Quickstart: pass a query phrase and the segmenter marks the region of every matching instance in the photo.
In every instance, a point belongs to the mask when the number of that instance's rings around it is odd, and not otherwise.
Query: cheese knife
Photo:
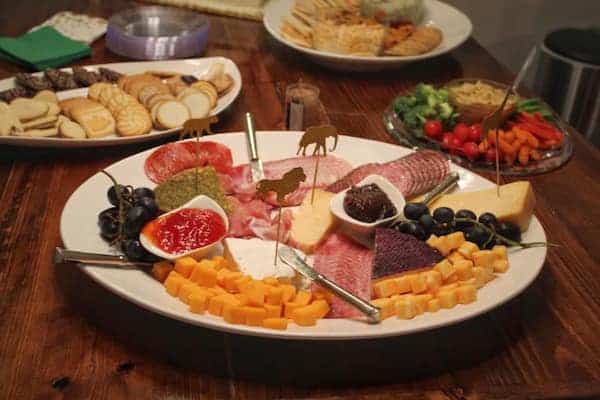
[[[122,255],[114,255],[84,252],[65,249],[60,247],[56,247],[53,257],[53,264],[70,263],[78,263],[97,266],[121,268],[150,268],[154,264],[147,262],[141,262],[131,261]]]
[[[262,162],[259,157],[258,154],[256,134],[254,126],[254,119],[251,113],[247,112],[245,115],[245,130],[247,141],[249,153],[250,163],[252,182],[256,183],[264,178],[264,171]]]
[[[353,294],[327,278],[308,265],[293,249],[287,246],[281,246],[279,253],[279,258],[286,264],[301,274],[317,284],[327,289],[346,302],[354,307],[366,316],[369,323],[376,324],[381,322],[380,309],[372,305],[367,301]]]

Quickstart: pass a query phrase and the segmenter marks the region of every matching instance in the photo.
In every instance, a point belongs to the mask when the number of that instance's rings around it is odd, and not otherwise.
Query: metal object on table
[[[291,267],[298,272],[312,281],[330,291],[338,297],[354,307],[366,316],[369,323],[381,323],[380,312],[379,308],[372,305],[367,301],[362,299],[334,283],[308,265],[293,249],[287,246],[282,246],[278,256],[283,262]]]
[[[256,136],[256,132],[254,126],[254,120],[252,114],[248,112],[245,115],[245,130],[247,141],[249,153],[250,163],[251,170],[252,182],[257,182],[264,179],[264,171],[262,162],[258,155],[257,141]]]
[[[112,16],[109,20],[106,35],[106,45],[112,51],[123,56],[134,59],[155,60],[183,58],[198,56],[204,51],[208,40],[209,22],[207,18],[201,14],[177,8],[154,6],[144,6],[125,10]]]
[[[548,34],[540,47],[540,55],[535,73],[531,79],[530,87],[557,111],[564,120],[584,134],[588,140],[600,147],[600,87],[600,35],[598,31],[582,29],[561,29]]]
[[[422,201],[424,204],[428,205],[435,199],[440,195],[444,193],[457,184],[460,178],[459,174],[456,172],[450,172],[445,179],[433,188],[433,189],[426,193]]]
[[[56,247],[53,257],[53,264],[68,263],[79,263],[97,266],[123,268],[151,268],[153,264],[145,262],[139,262],[129,261],[124,255],[113,255],[93,253],[69,250],[60,247]]]

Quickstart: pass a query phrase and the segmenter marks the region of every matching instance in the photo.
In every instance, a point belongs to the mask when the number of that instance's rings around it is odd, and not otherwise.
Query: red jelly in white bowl
[[[209,252],[226,236],[229,226],[227,215],[217,203],[207,196],[199,195],[182,206],[167,213],[146,224],[140,235],[140,242],[148,251],[162,258],[169,259],[174,259],[190,255],[201,256]]]

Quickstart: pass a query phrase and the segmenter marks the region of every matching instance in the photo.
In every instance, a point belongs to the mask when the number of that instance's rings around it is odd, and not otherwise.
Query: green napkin
[[[90,47],[80,42],[71,39],[63,35],[54,28],[47,26],[25,34],[18,38],[0,37],[0,57],[16,63],[24,65],[37,70],[43,70],[62,66],[69,63],[74,60],[90,55],[91,51]]]

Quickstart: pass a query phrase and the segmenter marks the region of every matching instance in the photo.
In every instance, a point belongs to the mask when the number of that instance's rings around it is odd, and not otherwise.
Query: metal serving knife
[[[334,283],[308,265],[292,248],[282,245],[279,251],[279,258],[285,263],[304,276],[321,286],[327,289],[343,300],[357,309],[366,316],[369,323],[376,324],[381,322],[380,313],[380,309],[372,305],[368,302],[355,295]]]
[[[262,163],[258,155],[257,145],[256,134],[254,126],[254,120],[252,114],[248,112],[245,115],[245,131],[248,145],[251,171],[252,181],[255,183],[263,179],[264,179],[264,171]]]
[[[60,247],[56,247],[53,257],[54,264],[67,263],[79,263],[98,266],[121,268],[151,268],[153,264],[146,262],[139,262],[129,261],[124,255],[113,255],[93,253],[84,252],[69,250]]]

